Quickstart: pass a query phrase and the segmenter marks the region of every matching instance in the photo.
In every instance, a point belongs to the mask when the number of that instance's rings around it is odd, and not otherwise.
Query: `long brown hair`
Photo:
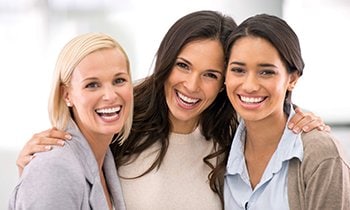
[[[223,47],[227,37],[237,25],[231,17],[225,16],[220,13],[213,11],[198,11],[189,14],[179,19],[168,31],[162,41],[157,52],[156,60],[153,74],[152,74],[134,88],[134,115],[132,129],[128,139],[124,144],[120,146],[112,147],[116,160],[117,165],[122,165],[132,161],[132,156],[138,155],[158,141],[162,145],[155,162],[140,177],[161,166],[169,144],[169,135],[171,131],[171,125],[168,117],[169,111],[165,98],[164,84],[169,76],[174,65],[177,57],[183,47],[187,44],[193,41],[206,39],[219,40]],[[221,201],[223,201],[223,178],[228,154],[232,139],[232,134],[234,134],[237,124],[236,114],[229,101],[226,94],[226,90],[222,90],[218,95],[215,100],[201,115],[199,120],[199,124],[202,134],[206,140],[213,140],[216,150],[202,159],[212,170],[208,176],[211,189],[220,196]],[[210,159],[218,160],[215,165],[210,163]]]

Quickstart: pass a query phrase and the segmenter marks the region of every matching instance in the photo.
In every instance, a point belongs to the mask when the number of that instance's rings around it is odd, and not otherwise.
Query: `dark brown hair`
[[[112,146],[112,150],[116,158],[117,165],[122,165],[132,161],[132,155],[138,155],[158,141],[162,145],[157,158],[150,168],[139,176],[141,176],[148,173],[161,165],[169,144],[169,135],[171,131],[171,125],[168,117],[169,111],[165,98],[164,85],[169,76],[174,65],[177,57],[183,47],[192,41],[208,39],[220,41],[224,49],[224,45],[228,36],[237,25],[231,17],[225,16],[220,13],[213,11],[198,11],[189,14],[181,18],[169,29],[158,48],[154,70],[152,74],[134,88],[134,115],[132,129],[129,137],[122,146],[116,145]],[[223,177],[225,170],[228,154],[233,136],[237,125],[237,121],[236,114],[229,101],[226,94],[226,90],[222,90],[218,95],[214,101],[201,115],[199,120],[199,124],[202,134],[206,140],[213,140],[216,151],[202,159],[212,170],[208,176],[210,181],[210,186],[212,190],[218,194],[223,202]],[[208,161],[213,158],[217,158],[217,164],[213,165]]]
[[[282,61],[285,65],[288,73],[292,73],[297,71],[299,76],[303,75],[304,63],[301,53],[301,50],[298,38],[296,34],[290,26],[282,19],[278,17],[272,15],[262,14],[251,17],[242,22],[233,32],[228,38],[225,48],[226,61],[227,63],[230,56],[231,50],[235,42],[240,38],[250,36],[263,38],[272,44],[278,52],[280,57]],[[291,98],[291,91],[287,90],[285,98],[284,108],[284,112],[288,114],[290,113],[290,108],[292,103]]]

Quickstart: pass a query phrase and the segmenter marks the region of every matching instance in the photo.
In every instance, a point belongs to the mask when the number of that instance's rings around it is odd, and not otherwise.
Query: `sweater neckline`
[[[171,132],[169,138],[170,145],[171,144],[187,144],[199,140],[197,139],[202,139],[203,137],[198,126],[195,130],[190,133],[186,134],[177,133]]]

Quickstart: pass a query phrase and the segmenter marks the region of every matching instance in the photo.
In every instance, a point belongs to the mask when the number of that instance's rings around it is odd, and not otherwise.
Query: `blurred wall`
[[[47,101],[50,87],[51,77],[56,58],[60,50],[67,41],[77,34],[92,31],[98,31],[111,34],[123,45],[130,57],[134,80],[144,77],[150,73],[154,56],[162,38],[168,29],[178,18],[192,11],[204,9],[218,10],[233,17],[239,23],[246,18],[257,13],[268,13],[283,17],[287,13],[286,20],[291,22],[299,34],[306,33],[306,38],[301,38],[302,46],[308,47],[308,42],[315,42],[305,52],[307,68],[312,67],[316,73],[312,75],[312,70],[306,69],[302,80],[306,81],[295,95],[297,102],[301,107],[310,109],[323,118],[331,122],[341,119],[350,123],[350,115],[348,110],[343,110],[344,106],[350,107],[345,101],[345,91],[337,86],[344,85],[348,88],[350,83],[345,84],[343,74],[348,76],[349,68],[344,62],[345,51],[338,55],[337,49],[350,48],[348,39],[342,42],[337,37],[343,37],[349,32],[341,32],[343,28],[337,28],[336,35],[332,35],[329,27],[334,23],[344,21],[342,15],[340,20],[337,12],[329,13],[332,9],[339,9],[338,5],[344,5],[344,1],[336,0],[323,1],[326,5],[323,9],[333,17],[317,13],[319,7],[314,9],[314,2],[310,0],[306,1],[296,0],[285,1],[275,0],[195,0],[159,1],[127,0],[18,0],[10,1],[0,0],[0,44],[1,70],[3,81],[0,85],[2,100],[0,107],[2,125],[1,129],[3,136],[0,142],[0,165],[2,173],[0,196],[0,209],[6,209],[9,194],[12,190],[18,177],[15,162],[18,153],[25,143],[35,133],[50,127],[47,115]],[[309,58],[315,53],[322,56],[322,60]],[[308,37],[318,26],[321,33]],[[343,13],[350,11],[348,6],[342,9]],[[307,19],[310,10],[313,15],[312,19]],[[325,25],[318,20],[331,21]],[[332,77],[332,82],[326,79]],[[316,106],[311,102],[318,102]],[[307,92],[307,97],[302,94]],[[314,67],[311,63],[317,63]],[[335,47],[331,45],[337,43]]]

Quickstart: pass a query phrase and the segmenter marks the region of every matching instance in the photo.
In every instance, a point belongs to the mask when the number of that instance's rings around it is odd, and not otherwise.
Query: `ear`
[[[226,87],[226,81],[225,80],[223,84],[222,85],[222,86],[219,91],[220,92],[224,91]]]
[[[63,85],[61,87],[62,97],[65,101],[68,107],[72,107],[73,106],[70,99],[69,95],[69,91],[67,86]]]
[[[297,71],[296,71],[291,74],[290,75],[290,82],[289,80],[288,90],[291,91],[293,90],[300,76],[299,75]]]

